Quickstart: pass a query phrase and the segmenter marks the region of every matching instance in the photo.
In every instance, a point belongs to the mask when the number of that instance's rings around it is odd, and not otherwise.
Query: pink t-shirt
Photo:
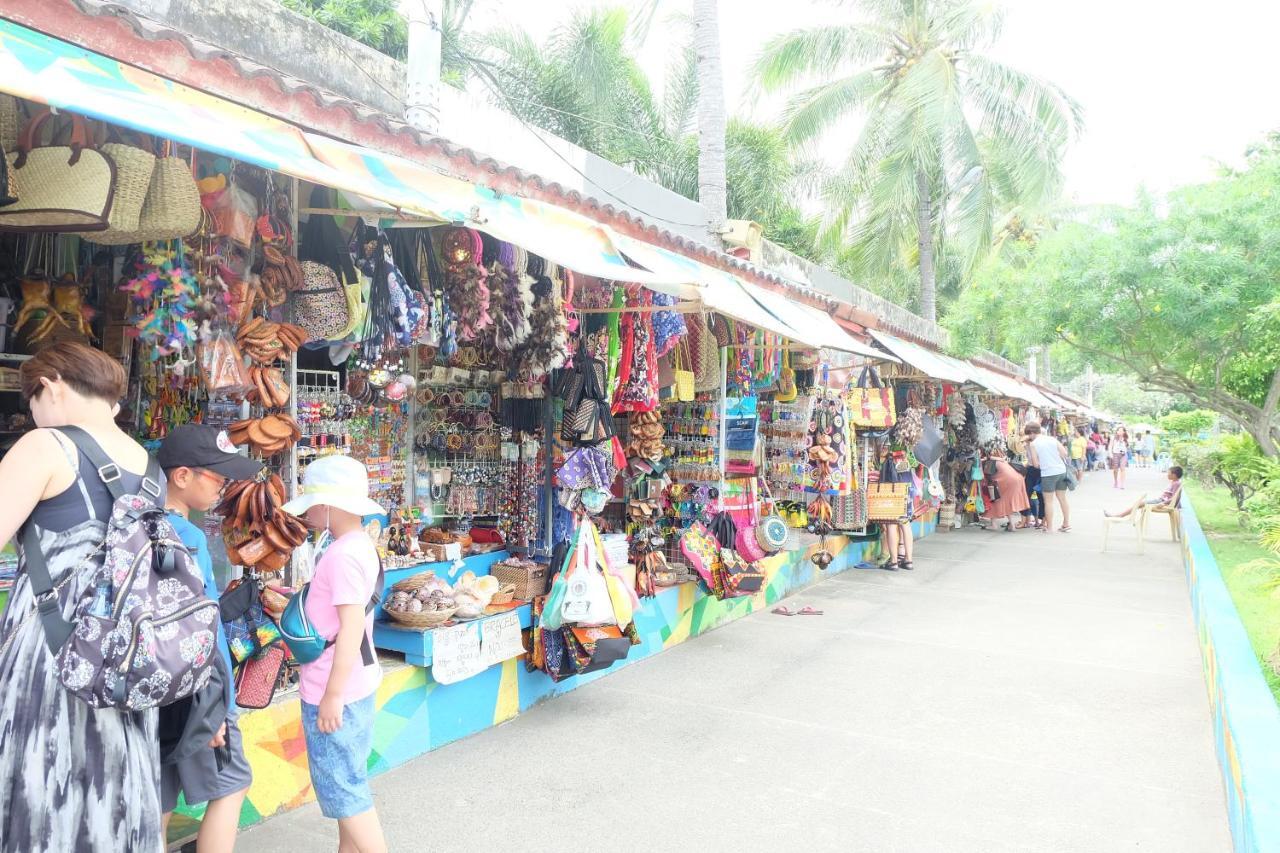
[[[363,610],[374,592],[379,563],[374,544],[363,531],[356,531],[338,538],[331,543],[316,566],[306,602],[306,614],[320,635],[329,638],[336,637],[340,624],[337,607],[341,605],[359,605]],[[314,663],[302,665],[300,675],[300,692],[302,700],[317,706],[325,695],[336,649],[330,646]],[[381,667],[376,663],[367,667],[358,655],[344,691],[344,705],[366,698],[375,691],[381,680]],[[374,614],[370,611],[366,621],[366,630],[371,645]]]

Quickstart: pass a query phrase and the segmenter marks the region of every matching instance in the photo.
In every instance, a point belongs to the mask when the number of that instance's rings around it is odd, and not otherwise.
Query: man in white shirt
[[[1041,488],[1044,505],[1044,532],[1053,532],[1054,495],[1062,511],[1062,522],[1059,532],[1070,532],[1070,510],[1067,493],[1069,488],[1067,477],[1068,451],[1055,437],[1042,432],[1040,424],[1033,422],[1026,425],[1028,464],[1041,470]]]

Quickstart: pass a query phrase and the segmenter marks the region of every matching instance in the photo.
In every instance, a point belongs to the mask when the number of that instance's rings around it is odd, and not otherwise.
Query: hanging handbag
[[[719,560],[720,543],[707,525],[700,521],[696,521],[681,535],[679,544],[681,553],[690,566],[709,589],[713,588],[713,571]]]
[[[865,490],[858,489],[847,493],[837,495],[832,498],[833,527],[837,530],[849,531],[865,529],[867,522],[867,494]]]
[[[16,151],[6,153],[6,162],[16,190],[17,201],[0,208],[0,231],[33,232],[49,231],[68,232],[102,231],[108,227],[116,183],[116,168],[110,158],[93,148],[85,119],[72,115],[69,145],[36,145],[39,131],[52,115],[47,107],[30,119],[23,131]]]
[[[790,349],[783,349],[783,364],[779,377],[778,390],[774,399],[778,402],[788,403],[793,401],[797,398],[798,394],[795,372],[792,368],[790,362]]]
[[[753,561],[749,561],[731,548],[723,548],[715,574],[715,582],[713,590],[717,597],[722,599],[750,595],[760,591],[765,582],[766,578]]]
[[[784,548],[788,539],[788,527],[778,512],[765,478],[760,478],[762,501],[757,505],[767,506],[768,511],[762,515],[758,514],[752,532],[760,549],[766,554],[776,553]]]
[[[171,143],[165,141],[162,154],[156,157],[145,199],[142,205],[137,228],[129,242],[137,243],[181,239],[194,233],[200,226],[202,211],[199,189],[192,173],[192,167],[186,160],[171,153]]]
[[[861,372],[856,387],[850,389],[846,396],[846,402],[850,418],[854,425],[882,429],[893,426],[895,422],[895,405],[892,391],[884,385],[875,367],[866,367]]]
[[[268,707],[273,700],[276,688],[285,669],[288,653],[283,644],[275,644],[260,655],[250,659],[241,664],[235,678],[235,701],[238,707],[249,709],[262,709]]]
[[[900,522],[908,518],[909,513],[908,506],[910,488],[908,483],[892,483],[880,482],[869,486],[867,490],[867,516],[869,520],[881,522]]]
[[[137,237],[142,209],[147,196],[156,162],[156,156],[150,151],[151,139],[138,135],[139,144],[135,145],[122,141],[104,142],[99,149],[109,157],[116,167],[116,180],[108,228],[94,235],[91,241],[104,245],[124,245],[141,242]],[[112,131],[117,139],[123,140],[126,132]]]
[[[12,173],[5,154],[5,146],[0,143],[0,208],[18,202],[17,189],[12,177]]]
[[[673,365],[673,377],[675,389],[675,399],[680,402],[692,402],[696,396],[696,373],[690,369],[687,336],[685,340],[679,341],[674,348],[672,353]]]
[[[721,372],[720,351],[703,314],[692,314],[685,317],[689,332],[688,338],[690,343],[692,366],[695,376],[695,392],[719,391],[721,384]]]

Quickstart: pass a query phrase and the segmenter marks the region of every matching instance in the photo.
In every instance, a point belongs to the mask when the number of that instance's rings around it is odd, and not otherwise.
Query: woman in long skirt
[[[158,853],[162,850],[157,713],[94,709],[64,689],[35,604],[24,550],[14,588],[0,627],[0,825],[0,852]],[[33,525],[64,618],[69,618],[104,559],[100,549],[114,502],[96,467],[68,439],[64,429],[78,426],[117,465],[125,493],[138,493],[147,464],[147,452],[114,425],[114,403],[124,395],[126,380],[122,367],[104,354],[76,343],[59,343],[45,349],[21,367],[22,391],[40,428],[24,435],[0,461],[0,479],[6,494],[0,505],[0,542],[16,538],[26,525]]]

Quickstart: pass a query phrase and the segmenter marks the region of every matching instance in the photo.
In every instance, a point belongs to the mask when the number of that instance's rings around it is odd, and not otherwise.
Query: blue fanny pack
[[[307,616],[305,608],[310,582],[290,597],[289,601],[279,620],[280,633],[294,659],[302,665],[316,661],[335,641],[320,634]],[[380,603],[385,577],[380,557],[374,592],[364,610],[367,616]],[[361,645],[361,654],[364,665],[373,665],[376,661],[366,630]]]

